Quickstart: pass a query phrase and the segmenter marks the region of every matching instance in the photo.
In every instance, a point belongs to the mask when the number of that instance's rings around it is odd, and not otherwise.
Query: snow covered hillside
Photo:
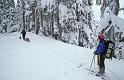
[[[6,34],[0,35],[0,80],[101,80],[101,78],[99,77],[97,77],[92,74],[88,75],[91,62],[93,54],[92,54],[94,50],[92,50],[64,43],[53,39],[39,36],[32,33],[28,33],[27,36],[28,37],[30,38],[31,42],[29,43],[19,39],[19,33],[12,33],[10,34]],[[106,60],[106,74],[108,78],[107,80],[123,80],[124,78],[123,73],[124,75],[124,71],[123,69],[124,65],[123,61],[119,61],[114,59],[112,61]],[[95,65],[96,66],[93,65],[92,69],[95,70],[96,70],[97,66]],[[81,63],[82,67],[78,68],[78,64],[79,66]]]

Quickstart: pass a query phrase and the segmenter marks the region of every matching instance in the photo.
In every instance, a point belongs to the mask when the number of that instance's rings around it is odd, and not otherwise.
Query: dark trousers
[[[55,38],[57,41],[58,38],[58,34],[55,34]]]
[[[104,55],[98,55],[97,58],[98,56],[98,60],[99,72],[100,72],[104,73],[105,71],[105,59]]]
[[[26,35],[22,34],[23,40],[25,40],[25,36]]]

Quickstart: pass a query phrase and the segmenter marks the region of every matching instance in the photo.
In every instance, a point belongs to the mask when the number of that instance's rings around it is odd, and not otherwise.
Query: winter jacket
[[[26,31],[24,29],[21,31],[22,35],[26,35]]]
[[[96,53],[94,54],[99,55],[104,55],[105,53],[105,41],[104,40],[100,40],[99,43],[98,48],[97,46]]]

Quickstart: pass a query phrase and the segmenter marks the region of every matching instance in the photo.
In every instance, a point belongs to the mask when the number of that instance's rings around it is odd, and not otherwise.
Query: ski
[[[104,74],[98,77],[101,77],[102,80],[110,80],[110,79],[107,75]]]
[[[104,74],[100,76],[95,75],[98,73],[96,71],[88,69],[89,68],[82,67],[84,66],[80,64],[79,66],[78,64],[78,68],[82,68],[86,70],[90,71],[90,74],[95,76],[98,77],[99,77],[103,80],[110,80],[110,78],[105,74]]]
[[[81,64],[77,66],[79,67],[77,68],[82,68],[86,70],[90,71],[91,75],[92,74],[94,73],[95,75],[96,71],[88,69],[88,68],[83,67],[83,65]]]

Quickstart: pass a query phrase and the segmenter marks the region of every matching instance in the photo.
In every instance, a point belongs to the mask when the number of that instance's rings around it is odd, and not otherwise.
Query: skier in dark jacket
[[[105,53],[105,44],[103,32],[98,36],[99,44],[100,45],[98,45],[96,50],[95,53],[97,56],[98,61],[99,71],[96,75],[99,76],[104,74],[105,72],[105,64],[104,63],[105,59],[105,55],[104,57]]]
[[[24,28],[21,32],[23,39],[24,41],[25,39],[26,32]]]

